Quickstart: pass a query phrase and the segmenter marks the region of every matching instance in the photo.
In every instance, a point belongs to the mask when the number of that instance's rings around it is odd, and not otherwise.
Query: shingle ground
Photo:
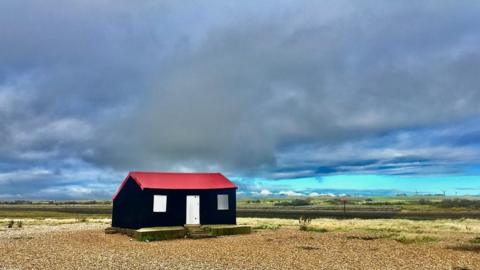
[[[445,244],[435,243],[413,244],[403,244],[390,239],[372,239],[357,237],[351,233],[330,232],[326,233],[303,232],[293,228],[282,228],[278,230],[261,230],[249,235],[241,235],[195,240],[187,239],[153,242],[139,242],[120,234],[104,234],[105,224],[76,223],[52,226],[44,225],[33,225],[20,229],[1,229],[0,234],[0,269],[463,269],[480,269],[480,252],[450,250]]]

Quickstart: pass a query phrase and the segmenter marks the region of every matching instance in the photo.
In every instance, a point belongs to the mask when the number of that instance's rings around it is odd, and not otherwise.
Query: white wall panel
[[[166,212],[167,200],[167,196],[165,195],[154,195],[153,212]]]
[[[226,194],[220,194],[222,195],[217,195],[217,209],[220,210],[227,210],[229,209],[228,200],[228,195]]]

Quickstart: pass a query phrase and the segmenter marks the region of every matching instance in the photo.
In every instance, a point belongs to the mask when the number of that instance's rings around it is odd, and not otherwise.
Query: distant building
[[[112,227],[131,228],[136,229],[145,227],[168,226],[182,226],[186,224],[236,224],[236,185],[219,173],[176,173],[154,172],[130,172],[124,180],[113,198],[112,221]]]

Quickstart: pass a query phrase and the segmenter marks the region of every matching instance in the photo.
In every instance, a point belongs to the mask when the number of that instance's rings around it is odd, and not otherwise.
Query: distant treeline
[[[310,199],[293,199],[295,200],[287,201],[282,201],[274,203],[275,206],[303,206],[310,205],[312,204]]]
[[[442,208],[473,208],[480,209],[480,200],[457,199],[446,199],[442,200],[439,202],[432,202],[428,200],[424,199],[420,199],[418,204],[423,204],[436,205]]]
[[[428,205],[435,206],[441,208],[465,208],[480,209],[480,200],[456,198],[452,199],[432,200],[424,198],[421,198],[417,200],[393,201],[377,201],[370,198],[360,199],[357,198],[347,201],[347,204],[352,205],[361,205],[384,206],[418,205]],[[275,206],[302,206],[315,205],[315,203],[312,199],[308,198],[298,198],[290,200],[268,200]],[[341,205],[342,203],[341,198],[334,198],[323,201],[323,203],[333,205]],[[256,199],[258,200],[246,200],[245,203],[248,204],[259,204],[263,201]]]
[[[432,200],[425,198],[421,198],[417,200],[393,201],[376,201],[369,198],[363,199],[352,199],[346,204],[363,205],[382,205],[384,206],[389,205],[393,206],[398,205],[410,205],[414,204],[423,205],[430,205],[442,208],[473,208],[480,209],[480,200],[456,198],[452,199]],[[112,201],[104,200],[87,200],[77,201],[73,200],[65,201],[53,201],[55,200],[43,201],[16,200],[14,201],[0,201],[0,204],[9,205],[33,205],[31,204],[40,205],[110,205]],[[290,200],[273,200],[269,201],[275,206],[304,206],[313,205],[314,203],[311,198],[298,198]],[[332,198],[323,202],[332,205],[339,205],[342,203],[340,198]],[[258,200],[246,200],[246,204],[257,204],[263,202],[257,199]]]

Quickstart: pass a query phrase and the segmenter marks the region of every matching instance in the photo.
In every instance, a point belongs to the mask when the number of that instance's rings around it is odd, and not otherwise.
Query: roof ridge
[[[222,174],[219,172],[175,172],[167,171],[169,172],[163,171],[130,171],[129,174],[134,173],[140,173],[157,174]]]

